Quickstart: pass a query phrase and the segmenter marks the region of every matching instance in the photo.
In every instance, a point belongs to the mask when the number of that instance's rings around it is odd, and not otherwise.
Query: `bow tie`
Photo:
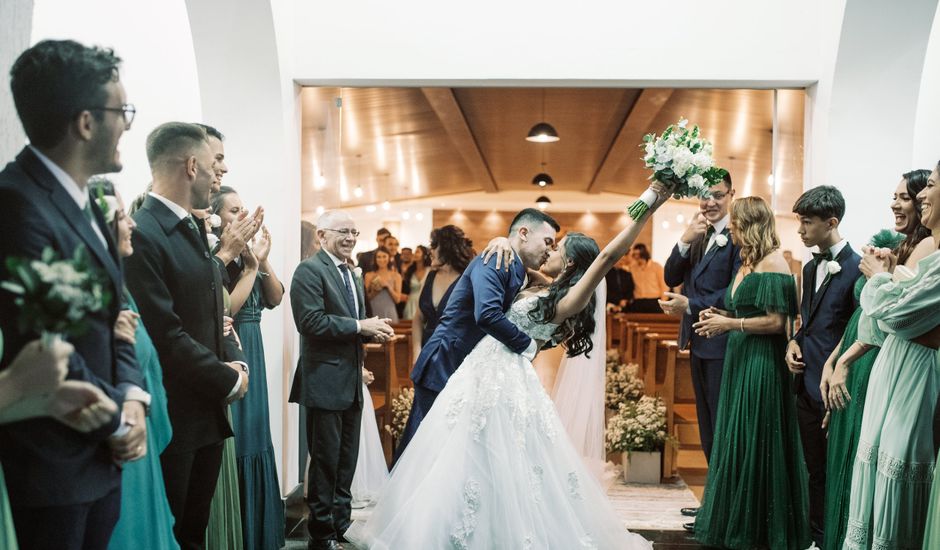
[[[813,258],[818,263],[823,260],[828,261],[832,261],[833,257],[830,250],[822,253],[813,253]]]

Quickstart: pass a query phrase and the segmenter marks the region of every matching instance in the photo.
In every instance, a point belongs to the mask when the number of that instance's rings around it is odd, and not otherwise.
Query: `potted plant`
[[[644,483],[653,484],[661,482],[661,454],[665,443],[670,439],[666,432],[666,408],[662,399],[643,395],[639,400],[622,402],[619,406],[617,413],[610,418],[607,424],[606,435],[608,450],[623,452],[624,480],[629,483]]]

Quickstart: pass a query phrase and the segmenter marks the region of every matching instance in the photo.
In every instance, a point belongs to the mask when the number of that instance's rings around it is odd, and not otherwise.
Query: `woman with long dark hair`
[[[364,283],[372,314],[381,318],[387,318],[394,322],[399,320],[396,304],[400,301],[401,295],[402,275],[396,271],[393,255],[384,246],[377,249],[374,254],[373,270],[365,273]]]
[[[726,311],[710,308],[700,313],[700,321],[692,326],[698,335],[710,338],[729,332],[715,430],[715,436],[702,505],[695,519],[695,540],[709,546],[740,549],[802,550],[812,546],[808,513],[808,475],[804,461],[797,419],[795,398],[790,389],[790,375],[784,358],[788,339],[788,319],[794,318],[798,310],[795,283],[787,262],[780,251],[773,212],[762,198],[748,197],[733,201],[729,225],[733,241],[739,247],[742,263],[725,295]]]
[[[595,548],[626,550],[651,548],[650,542],[625,530],[603,491],[570,442],[550,400],[528,359],[514,352],[492,336],[485,336],[465,358],[439,395],[394,468],[369,520],[354,523],[345,538],[367,548],[527,548],[552,549]],[[654,183],[657,200],[638,222],[631,221],[600,253],[594,240],[573,232],[560,241],[548,260],[560,262],[562,270],[550,285],[521,291],[505,317],[537,342],[556,341],[565,347],[569,355],[604,352],[593,348],[595,288],[635,239],[650,216],[668,197],[667,190]]]
[[[858,339],[858,323],[863,311],[860,306],[849,320],[840,345],[836,347],[823,368],[820,389],[829,417],[826,482],[825,518],[826,536],[823,545],[824,550],[837,550],[841,548],[846,535],[853,466],[857,449],[870,375],[880,347],[872,343],[866,343]],[[875,236],[861,265],[862,273],[855,285],[855,297],[858,301],[871,273],[869,266],[878,260],[870,247],[894,249],[897,264],[914,270],[918,261],[935,250],[929,230],[921,222],[920,206],[915,196],[925,188],[930,170],[915,170],[904,174],[896,189],[890,206],[895,218],[895,231],[905,237],[902,243],[881,242],[880,234]]]
[[[413,356],[416,360],[424,344],[428,340],[440,321],[441,316],[448,302],[453,287],[474,256],[471,242],[460,228],[453,225],[447,225],[431,231],[429,257],[431,271],[426,277],[419,294],[418,308],[412,321]]]

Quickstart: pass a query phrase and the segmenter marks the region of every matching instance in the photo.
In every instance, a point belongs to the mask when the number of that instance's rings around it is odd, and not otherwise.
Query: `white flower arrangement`
[[[208,217],[208,221],[211,228],[216,229],[220,227],[222,223],[220,216],[216,214],[212,214]]]
[[[632,400],[636,400],[642,397],[645,389],[645,383],[639,376],[639,367],[635,364],[619,364],[619,357],[615,357],[612,362],[608,354],[606,374],[606,381],[605,400],[607,408],[617,410],[622,403]]]
[[[719,247],[724,247],[728,244],[729,240],[727,236],[723,234],[718,234],[715,238],[715,244]]]
[[[392,420],[390,425],[383,426],[387,432],[391,434],[393,438],[397,440],[403,434],[409,418],[414,398],[414,388],[402,388],[399,394],[391,401]]]
[[[652,133],[644,136],[643,142],[645,166],[653,171],[649,179],[658,181],[668,189],[674,198],[678,199],[692,197],[704,198],[710,195],[710,188],[720,182],[728,172],[715,165],[712,142],[700,136],[700,128],[696,124],[688,128],[688,119],[681,119],[675,124],[670,126],[658,137]],[[656,200],[656,193],[648,189],[640,198],[631,205],[628,211],[632,219],[637,220],[646,213]]]
[[[841,265],[836,261],[832,260],[827,262],[826,270],[831,277],[837,274],[842,271]]]
[[[608,420],[606,431],[607,450],[614,452],[646,452],[661,451],[665,443],[671,439],[666,432],[666,408],[662,399],[649,396],[643,396],[637,401],[628,401],[620,404],[617,413]]]

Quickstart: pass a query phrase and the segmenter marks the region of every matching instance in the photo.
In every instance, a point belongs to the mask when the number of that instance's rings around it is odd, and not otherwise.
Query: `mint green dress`
[[[841,549],[845,538],[849,511],[852,474],[858,443],[870,374],[880,348],[876,346],[871,348],[850,365],[846,381],[846,386],[851,399],[845,409],[832,411],[829,425],[826,478],[825,517],[826,532],[823,550],[836,550]],[[850,319],[845,329],[840,356],[858,340],[858,324],[862,314],[862,308],[858,307]],[[855,298],[859,300],[867,279],[861,275],[855,283]]]
[[[702,504],[695,521],[695,540],[707,546],[737,549],[768,548],[775,550],[803,550],[811,545],[808,514],[808,476],[803,457],[794,396],[790,390],[790,374],[784,361],[787,342],[786,334],[756,334],[734,331],[729,334],[719,401],[714,444]],[[798,307],[793,276],[776,273],[750,273],[744,277],[732,294],[729,287],[725,302],[738,318],[758,317],[770,312],[795,316]]]
[[[206,549],[211,550],[244,550],[242,527],[239,482],[236,462],[235,439],[230,437],[224,441],[221,467],[215,493],[211,504],[209,521],[206,536]],[[228,422],[232,422],[231,407],[226,408]]]
[[[15,535],[15,529],[12,517],[12,513],[7,494],[3,472],[2,465],[0,465],[0,548],[12,550],[16,550],[18,547]],[[2,332],[0,332],[0,357],[2,357],[3,351],[3,341]]]
[[[923,545],[923,550],[932,550],[940,547],[940,483],[933,484],[928,512]],[[940,353],[937,354],[937,363],[940,367]]]
[[[940,251],[919,261],[917,274],[911,279],[894,283],[890,274],[878,274],[871,278],[862,293],[861,304],[864,311],[859,323],[859,338],[864,342],[882,346],[871,372],[853,474],[848,522],[844,549],[889,548],[918,548],[922,545],[934,470],[933,422],[935,406],[940,388],[940,374],[935,351],[909,341],[940,324]]]
[[[163,376],[157,353],[143,323],[140,319],[136,331],[135,353],[151,397],[149,413],[146,419],[147,435],[147,453],[142,459],[124,464],[122,475],[122,492],[120,517],[108,547],[114,550],[132,549],[137,550],[176,550],[180,548],[173,535],[174,518],[168,503],[160,461],[160,455],[172,439],[172,429],[167,410],[167,398],[163,383]],[[130,310],[138,312],[136,302],[127,294]]]

